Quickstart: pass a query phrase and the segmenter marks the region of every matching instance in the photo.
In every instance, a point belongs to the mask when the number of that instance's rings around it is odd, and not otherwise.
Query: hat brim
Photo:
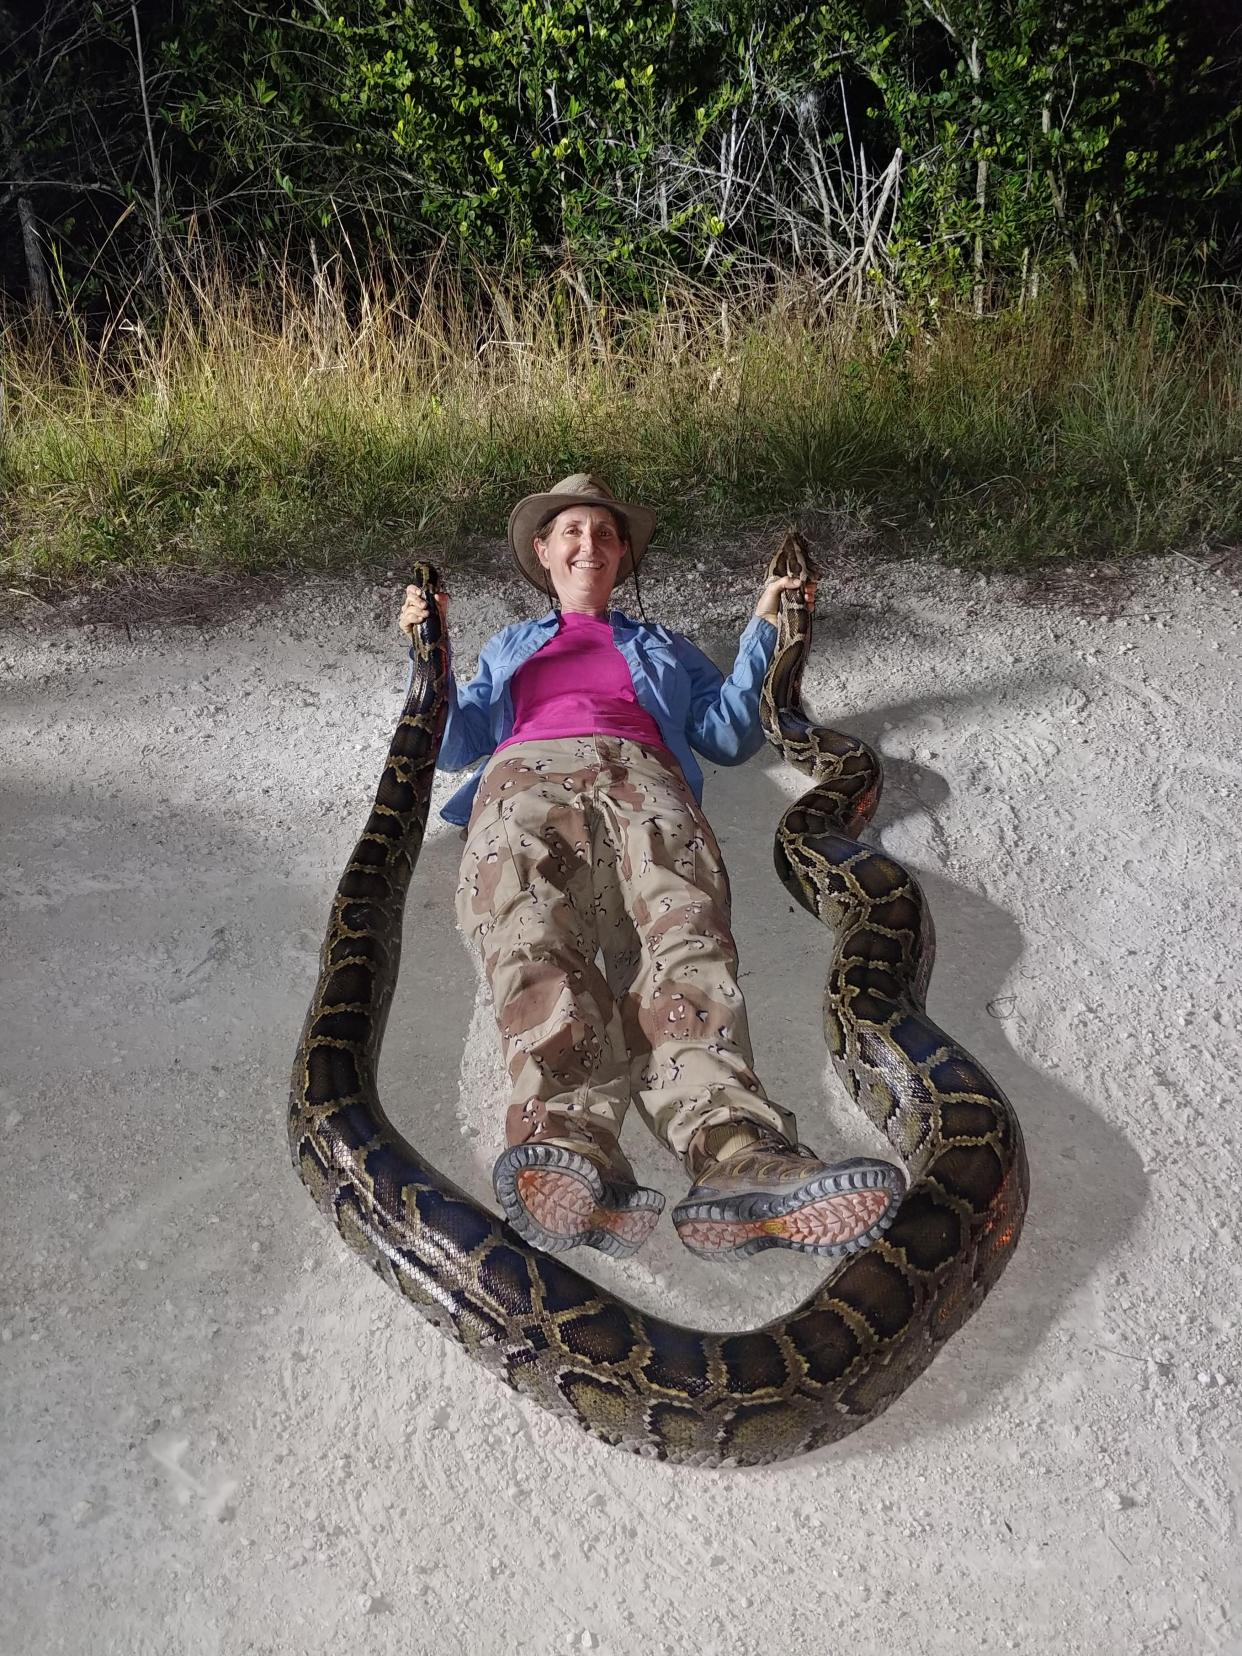
[[[545,572],[534,550],[533,539],[541,521],[551,514],[572,506],[600,506],[612,511],[625,521],[631,548],[619,565],[615,583],[619,585],[628,579],[646,552],[656,525],[656,514],[648,508],[599,495],[549,493],[527,496],[515,506],[508,519],[508,536],[510,548],[521,571],[529,581],[541,591],[546,591]]]

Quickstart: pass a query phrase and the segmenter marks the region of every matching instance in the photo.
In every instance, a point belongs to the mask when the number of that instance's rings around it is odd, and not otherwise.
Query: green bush
[[[610,282],[642,285],[654,267],[726,272],[758,263],[848,272],[856,293],[878,282],[913,294],[1025,285],[1104,244],[1159,233],[1204,257],[1216,247],[1215,217],[1242,197],[1233,129],[1238,115],[1239,66],[1214,60],[1206,35],[1173,0],[884,0],[830,0],[821,6],[658,0],[467,0],[434,8],[355,0],[339,11],[259,0],[245,9],[192,0],[167,50],[164,117],[180,135],[186,211],[202,196],[243,241],[358,237],[405,257],[446,237],[478,259],[611,266]]]

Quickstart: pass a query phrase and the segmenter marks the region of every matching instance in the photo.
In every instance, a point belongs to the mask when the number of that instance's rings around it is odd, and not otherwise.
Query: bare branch
[[[140,29],[136,4],[131,3],[130,9],[133,25],[140,88],[147,136],[153,187],[154,233],[156,255],[162,271],[164,270],[161,189],[161,179],[150,114]]]

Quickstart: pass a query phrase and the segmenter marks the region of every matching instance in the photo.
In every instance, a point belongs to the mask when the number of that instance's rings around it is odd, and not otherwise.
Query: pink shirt
[[[599,734],[616,736],[668,751],[655,720],[637,701],[628,665],[614,642],[609,617],[567,612],[559,617],[557,633],[518,669],[511,680],[514,715],[514,731],[495,751],[519,741]]]

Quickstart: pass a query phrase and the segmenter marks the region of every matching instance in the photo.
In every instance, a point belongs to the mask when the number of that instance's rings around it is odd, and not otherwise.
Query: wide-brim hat
[[[508,521],[509,544],[520,569],[527,579],[541,591],[546,591],[547,573],[539,562],[533,546],[534,535],[548,519],[567,507],[593,505],[609,508],[623,520],[631,547],[619,566],[616,579],[618,585],[630,576],[646,552],[656,525],[656,516],[649,508],[618,500],[606,484],[591,474],[575,473],[561,480],[548,492],[526,496],[513,508]]]

